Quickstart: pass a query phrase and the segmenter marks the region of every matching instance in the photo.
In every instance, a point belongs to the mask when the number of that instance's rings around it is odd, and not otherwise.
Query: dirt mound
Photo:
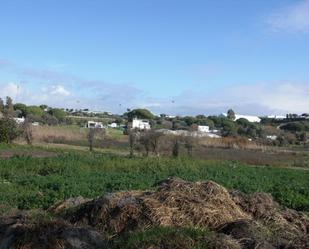
[[[0,248],[3,249],[56,249],[69,248],[82,249],[87,248],[92,249],[106,248],[106,242],[98,232],[90,228],[76,227],[62,220],[38,221],[33,222],[27,217],[26,213],[21,215],[0,220]]]
[[[219,229],[218,230],[219,233],[223,233],[230,236],[234,239],[238,240],[241,244],[242,248],[270,248],[268,249],[276,248],[268,241],[271,240],[270,231],[256,222],[252,220],[240,220],[232,222],[226,224]]]
[[[0,221],[0,249],[7,248],[161,248],[249,248],[270,248],[309,248],[308,230],[309,226],[309,218],[305,214],[280,207],[269,194],[257,193],[250,195],[235,191],[228,192],[225,188],[212,181],[191,183],[177,178],[171,178],[159,183],[154,191],[135,191],[112,193],[90,201],[81,197],[70,199],[52,207],[49,211],[54,213],[54,219],[33,224],[23,215]],[[211,231],[202,235],[191,232],[181,235],[179,234],[180,229],[193,228]],[[157,233],[151,236],[142,234],[157,228],[174,229],[169,232]],[[136,236],[130,247],[124,239],[136,234],[141,234]],[[177,239],[177,235],[186,237],[177,244],[172,241]],[[121,239],[125,241],[123,244],[115,243]]]
[[[249,218],[247,214],[242,211],[234,202],[226,189],[212,181],[192,183],[177,179],[170,179],[159,184],[157,191],[149,194],[143,194],[140,198],[149,212],[148,215],[149,219],[156,225],[169,226],[193,226],[215,228],[225,223],[239,219]]]
[[[73,208],[79,206],[84,203],[91,201],[91,199],[85,198],[81,197],[83,196],[78,196],[78,197],[66,199],[64,202],[60,202],[55,204],[49,208],[49,212],[50,211],[56,214],[60,214],[68,209]]]
[[[309,229],[309,218],[305,214],[289,209],[280,207],[273,199],[269,194],[263,193],[255,193],[251,195],[245,194],[238,191],[231,192],[231,196],[235,203],[242,208],[242,210],[250,214],[251,214],[252,218],[260,223],[265,227],[271,227],[271,232],[276,238],[280,240],[279,244],[285,241],[286,242],[294,241],[304,236],[308,239]]]
[[[241,210],[239,206],[234,203],[226,189],[219,185],[211,181],[202,183],[192,183],[174,178],[161,182],[158,186],[157,190],[152,192],[141,192],[137,191],[131,192],[122,192],[108,195],[87,203],[74,212],[67,217],[70,221],[76,224],[85,224],[96,227],[109,236],[130,230],[152,226],[168,226],[172,227],[185,226],[189,226],[215,228],[227,223],[235,220],[249,218],[250,216]]]

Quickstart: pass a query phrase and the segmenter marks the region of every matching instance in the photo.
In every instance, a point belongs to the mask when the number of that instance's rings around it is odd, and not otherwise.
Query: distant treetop
[[[124,114],[128,117],[129,122],[130,121],[131,121],[134,119],[132,118],[149,119],[153,119],[155,117],[149,110],[145,109],[134,109]]]

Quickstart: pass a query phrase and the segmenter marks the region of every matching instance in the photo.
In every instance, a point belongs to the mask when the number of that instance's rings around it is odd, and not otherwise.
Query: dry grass
[[[162,226],[193,226],[215,228],[221,225],[236,219],[240,219],[249,218],[231,199],[226,189],[212,181],[204,182],[191,183],[176,179],[171,179],[161,183],[157,191],[149,195],[142,196],[142,199],[144,204],[150,212],[151,219],[154,224]]]
[[[73,214],[69,214],[71,222],[79,224],[85,224],[96,227],[99,229],[108,237],[130,230],[134,230],[153,226],[176,227],[205,227],[214,229],[226,223],[241,219],[249,219],[251,216],[240,209],[231,198],[227,190],[221,186],[211,181],[205,182],[190,183],[176,178],[172,178],[160,183],[158,189],[153,192],[132,191],[130,192],[120,192],[102,197],[96,200],[87,203]]]
[[[256,150],[260,150],[265,151],[268,149],[267,146],[251,141],[250,141],[246,138],[227,137],[219,138],[215,138],[203,137],[205,138],[200,138],[198,142],[200,146],[216,148],[226,148],[239,149]]]
[[[38,127],[33,127],[33,137],[35,142],[48,142],[50,143],[60,141],[71,141],[86,140],[87,136],[87,134],[86,129],[75,127],[50,126],[36,126]]]

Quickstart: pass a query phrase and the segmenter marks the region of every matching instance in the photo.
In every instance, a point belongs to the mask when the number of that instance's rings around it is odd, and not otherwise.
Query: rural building
[[[273,141],[277,139],[277,135],[268,135],[267,134],[266,139],[272,140]]]
[[[151,128],[150,124],[148,120],[145,120],[134,118],[132,122],[132,129],[147,130],[151,129]]]
[[[266,117],[269,118],[278,120],[282,120],[286,118],[286,116],[278,115],[270,115]]]
[[[88,121],[87,124],[87,126],[85,127],[90,128],[98,128],[103,129],[104,127],[102,123],[103,122]]]
[[[108,124],[108,127],[113,128],[117,128],[118,127],[117,123],[113,122],[114,123]]]
[[[209,126],[206,126],[198,125],[198,127],[197,131],[203,133],[207,133],[211,130],[209,130]]]
[[[21,124],[25,122],[25,118],[23,117],[21,118],[14,118],[14,119],[17,124]]]

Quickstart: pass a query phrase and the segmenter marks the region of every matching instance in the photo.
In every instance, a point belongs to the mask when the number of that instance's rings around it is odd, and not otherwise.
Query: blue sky
[[[143,107],[151,109],[154,113],[187,114],[216,114],[233,107],[236,112],[247,114],[282,114],[288,112],[309,112],[309,0],[200,0],[118,0],[114,1],[94,0],[1,0],[0,5],[0,96],[10,95],[18,102],[24,102],[28,104],[48,104],[52,106],[74,108],[88,108],[122,113],[128,108]]]

